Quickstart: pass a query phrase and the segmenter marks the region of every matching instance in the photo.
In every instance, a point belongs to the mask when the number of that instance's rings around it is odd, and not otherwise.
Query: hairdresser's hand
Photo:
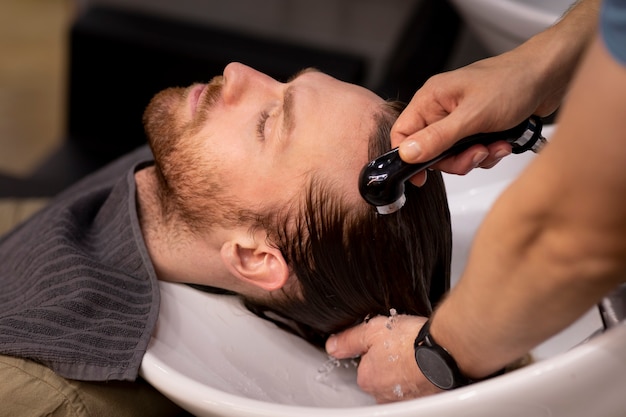
[[[356,326],[330,338],[326,345],[327,352],[332,356],[338,358],[348,358],[360,355],[361,359],[358,369],[357,382],[361,389],[375,397],[377,403],[385,403],[409,399],[441,392],[423,376],[415,361],[413,343],[419,331],[426,319],[421,317],[398,315],[391,318],[382,316],[376,317],[363,324]]]
[[[513,127],[532,114],[547,116],[557,109],[561,96],[561,90],[552,94],[540,85],[546,79],[543,75],[524,64],[526,58],[522,49],[477,62],[457,70],[432,76],[416,93],[393,127],[391,133],[391,147],[399,146],[401,159],[410,163],[424,162],[440,154],[459,140],[472,134],[504,130]],[[476,145],[459,155],[448,158],[433,166],[437,169],[454,174],[465,174],[477,167],[490,168],[512,151],[510,145],[503,140],[486,146]],[[422,185],[427,178],[423,172],[412,179],[413,184]]]

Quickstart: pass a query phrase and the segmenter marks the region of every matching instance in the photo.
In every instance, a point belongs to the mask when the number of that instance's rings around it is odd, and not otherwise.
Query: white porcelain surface
[[[492,54],[499,54],[513,48],[537,33],[550,26],[573,4],[575,0],[451,0],[468,25],[478,36]]]
[[[346,360],[336,367],[324,353],[248,312],[230,297],[205,294],[184,285],[161,283],[162,302],[158,327],[142,363],[141,374],[154,386],[178,404],[198,416],[258,417],[335,416],[357,417],[462,416],[471,417],[534,416],[557,417],[622,417],[626,415],[626,401],[623,394],[626,383],[626,325],[621,325],[584,343],[579,344],[602,326],[595,308],[568,329],[541,345],[533,352],[539,361],[518,371],[461,389],[425,398],[378,406],[357,388],[355,366]],[[501,191],[535,157],[525,154],[508,157],[492,170],[476,170],[466,177],[446,176],[454,233],[453,269],[454,281],[465,261],[470,242],[486,210]],[[548,137],[551,129],[544,129]]]

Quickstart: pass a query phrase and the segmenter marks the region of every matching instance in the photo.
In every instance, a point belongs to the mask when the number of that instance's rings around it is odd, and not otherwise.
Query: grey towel
[[[63,377],[88,381],[133,380],[137,377],[139,368],[157,319],[159,304],[158,283],[143,240],[136,213],[134,171],[153,158],[146,146],[119,160],[67,190],[40,212],[5,236],[0,241],[0,353],[34,360],[48,366]]]

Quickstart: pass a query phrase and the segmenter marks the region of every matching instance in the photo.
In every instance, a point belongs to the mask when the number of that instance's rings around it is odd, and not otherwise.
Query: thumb
[[[474,130],[468,121],[472,119],[465,116],[459,111],[455,111],[447,116],[429,125],[407,137],[399,146],[399,153],[402,160],[408,163],[415,163],[424,162],[434,158],[448,149],[458,141],[463,138],[478,132]]]
[[[350,358],[366,354],[370,347],[366,341],[366,323],[361,324],[348,329],[338,334],[330,336],[326,343],[325,347],[328,354],[338,359]]]

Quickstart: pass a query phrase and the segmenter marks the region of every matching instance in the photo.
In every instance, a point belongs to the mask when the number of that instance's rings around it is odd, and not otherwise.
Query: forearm
[[[521,66],[528,67],[523,70],[535,79],[527,85],[534,86],[534,95],[538,101],[535,114],[546,116],[555,110],[561,103],[576,68],[583,54],[596,31],[601,0],[583,0],[578,2],[556,23],[551,27],[533,37],[517,48],[509,52],[517,62],[521,62]],[[507,57],[506,53],[500,57]]]
[[[622,109],[626,108],[626,69],[610,59],[599,42],[595,42],[576,79],[561,115],[559,125],[548,147],[501,197],[486,218],[476,237],[467,267],[460,281],[434,315],[431,330],[434,338],[451,352],[464,372],[475,377],[487,375],[527,352],[539,343],[565,327],[590,308],[606,293],[626,277],[626,218],[624,207],[626,192],[626,147],[623,138],[626,127]]]

